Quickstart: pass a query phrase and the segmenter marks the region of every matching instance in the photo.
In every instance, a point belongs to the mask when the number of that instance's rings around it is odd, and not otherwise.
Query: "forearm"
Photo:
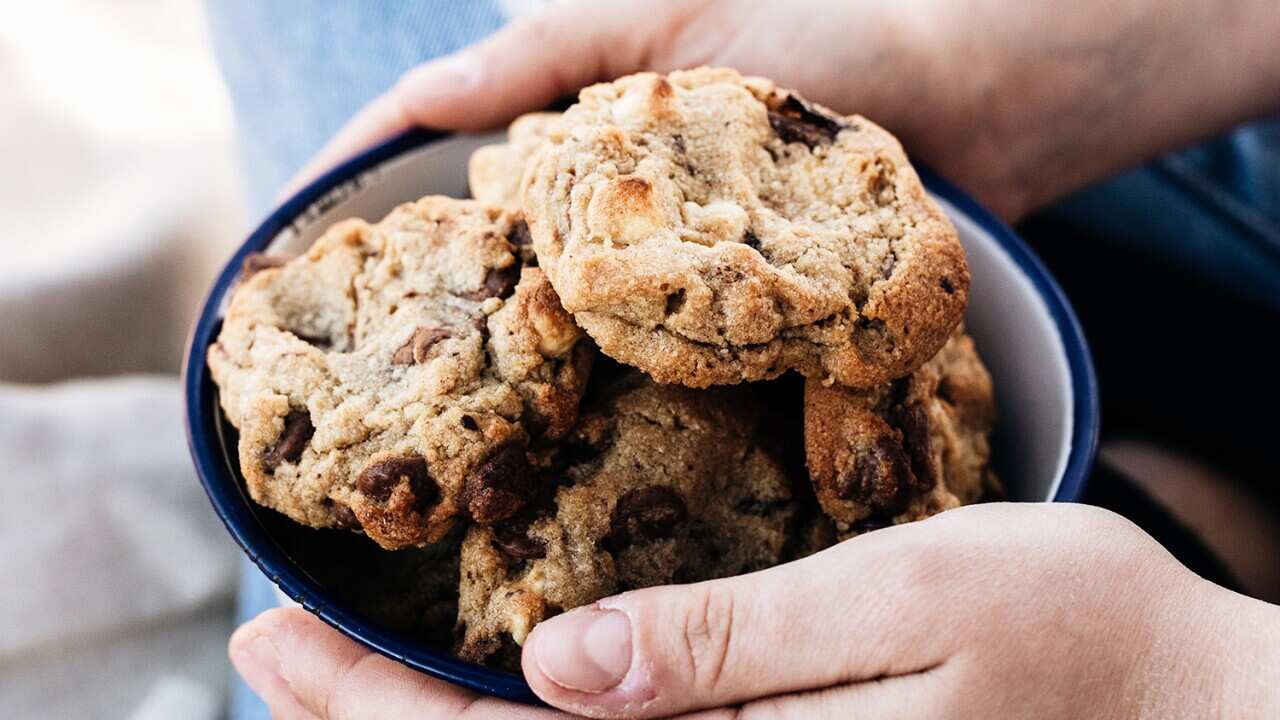
[[[1067,5],[1038,1],[1016,4],[979,0],[969,3],[915,3],[910,6],[924,57],[932,64],[923,75],[933,84],[928,94],[942,104],[957,106],[949,115],[967,119],[970,142],[955,159],[955,173],[974,187],[1002,188],[991,200],[1006,216],[1015,217],[1085,185],[1153,157],[1280,108],[1280,16],[1274,0],[1232,0],[1216,3],[1170,3],[1163,0],[1085,1]],[[957,153],[956,149],[930,146],[943,138],[954,143],[954,133],[937,133],[935,116],[916,107],[900,107],[896,120],[924,156]]]

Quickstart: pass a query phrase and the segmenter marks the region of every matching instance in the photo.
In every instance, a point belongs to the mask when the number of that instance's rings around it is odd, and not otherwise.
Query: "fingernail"
[[[281,684],[279,654],[275,647],[265,635],[257,635],[245,643],[237,645],[236,650],[232,654],[231,659],[237,671],[254,692],[263,698],[275,687]]]
[[[624,613],[613,610],[602,610],[593,608],[570,612],[548,620],[537,629],[537,640],[534,644],[535,660],[539,669],[553,682],[562,687],[580,692],[601,693],[618,685],[626,675],[631,663],[631,637],[629,620]]]

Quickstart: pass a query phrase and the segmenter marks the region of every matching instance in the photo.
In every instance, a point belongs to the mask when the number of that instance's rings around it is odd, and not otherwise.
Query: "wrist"
[[[1214,586],[1218,608],[1215,612],[1222,637],[1217,652],[1206,660],[1218,677],[1223,717],[1280,717],[1280,607]]]
[[[1280,13],[1275,12],[1275,0],[1232,0],[1222,3],[1169,3],[1158,0],[1085,1],[1065,10],[1056,4],[1033,2],[1014,6],[989,0],[958,3],[905,3],[902,19],[910,29],[921,70],[912,74],[925,80],[926,88],[911,88],[912,102],[895,104],[903,137],[927,160],[942,158],[937,168],[972,189],[1001,214],[1012,219],[1093,182],[1280,108]],[[944,108],[950,130],[937,127],[938,113],[920,111],[929,106]]]
[[[1142,707],[1159,709],[1155,716],[1220,717],[1280,717],[1280,608],[1230,591],[1198,578],[1192,578],[1193,586],[1169,595],[1166,618],[1172,618],[1165,628],[1182,628],[1182,632],[1164,632],[1159,644],[1169,649],[1162,662],[1149,663],[1150,683],[1144,693]]]

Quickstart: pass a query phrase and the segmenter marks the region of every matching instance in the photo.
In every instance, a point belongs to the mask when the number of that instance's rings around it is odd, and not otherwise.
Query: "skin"
[[[538,625],[524,646],[523,671],[536,693],[555,708],[592,717],[653,717],[694,713],[699,717],[1280,717],[1280,608],[1218,588],[1192,575],[1138,528],[1110,512],[1085,506],[993,504],[954,510],[925,521],[873,532],[796,563],[724,581],[632,591]],[[1280,108],[1280,16],[1271,0],[1176,3],[1145,0],[1004,3],[996,0],[885,2],[596,2],[558,4],[504,29],[476,46],[416,68],[356,116],[292,183],[286,193],[361,148],[415,124],[464,130],[495,127],[590,83],[632,72],[713,64],[764,75],[838,110],[865,114],[899,135],[911,152],[1012,220],[1079,187],[1167,150]],[[423,676],[354,644],[302,610],[271,610],[237,630],[230,643],[231,661],[279,718],[527,718],[560,716],[560,711],[512,705]]]
[[[1276,608],[1214,586],[1190,573],[1137,527],[1106,510],[1076,505],[991,504],[961,508],[918,522],[860,536],[798,562],[727,580],[630,592],[546,621],[525,641],[523,672],[538,695],[556,708],[591,717],[661,717],[694,713],[703,718],[1037,717],[1041,718],[1276,717],[1280,710],[1274,679],[1280,675],[1280,628]],[[484,698],[415,672],[358,646],[301,609],[271,610],[234,633],[230,647],[234,665],[280,718],[558,718],[561,713]]]

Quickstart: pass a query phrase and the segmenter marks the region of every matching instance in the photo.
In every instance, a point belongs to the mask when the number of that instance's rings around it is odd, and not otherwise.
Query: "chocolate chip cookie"
[[[790,553],[789,535],[805,535],[799,542],[810,543],[809,534],[791,526],[799,511],[791,490],[791,478],[761,442],[761,410],[748,387],[697,392],[674,386],[660,386],[635,372],[588,410],[566,440],[558,476],[562,485],[545,503],[504,522],[470,528],[462,548],[459,612],[460,657],[511,667],[519,659],[519,646],[535,624],[557,613],[628,589],[722,577],[776,565]]]
[[[486,524],[512,516],[536,490],[530,450],[562,437],[572,426],[594,351],[560,303],[540,269],[522,266],[508,237],[520,229],[515,216],[492,205],[429,196],[401,206],[376,225],[353,219],[333,225],[301,258],[253,258],[229,306],[218,341],[209,350],[208,360],[228,421],[238,429],[239,464],[252,499],[308,526],[358,528],[387,549],[439,540],[462,517]]]
[[[841,538],[887,525],[921,519],[953,507],[1000,495],[1000,484],[989,466],[990,450],[988,438],[997,417],[991,379],[976,352],[971,338],[958,329],[938,354],[908,376],[867,392],[807,380],[805,388],[805,445],[810,476],[821,508],[836,521]]]
[[[642,369],[658,381],[696,387],[772,378],[790,369],[852,387],[871,388],[909,373],[938,351],[960,320],[966,301],[970,274],[954,228],[926,193],[896,138],[863,117],[839,115],[759,78],[745,77],[732,70],[702,68],[663,76],[646,72],[588,88],[552,127],[524,173],[523,204],[539,262],[569,311],[605,354]]]
[[[472,197],[480,201],[516,210],[520,208],[520,185],[522,174],[529,158],[547,136],[553,123],[560,118],[560,113],[536,112],[520,116],[510,124],[507,133],[508,138],[506,143],[484,146],[476,150],[469,159],[468,172],[469,185]]]

